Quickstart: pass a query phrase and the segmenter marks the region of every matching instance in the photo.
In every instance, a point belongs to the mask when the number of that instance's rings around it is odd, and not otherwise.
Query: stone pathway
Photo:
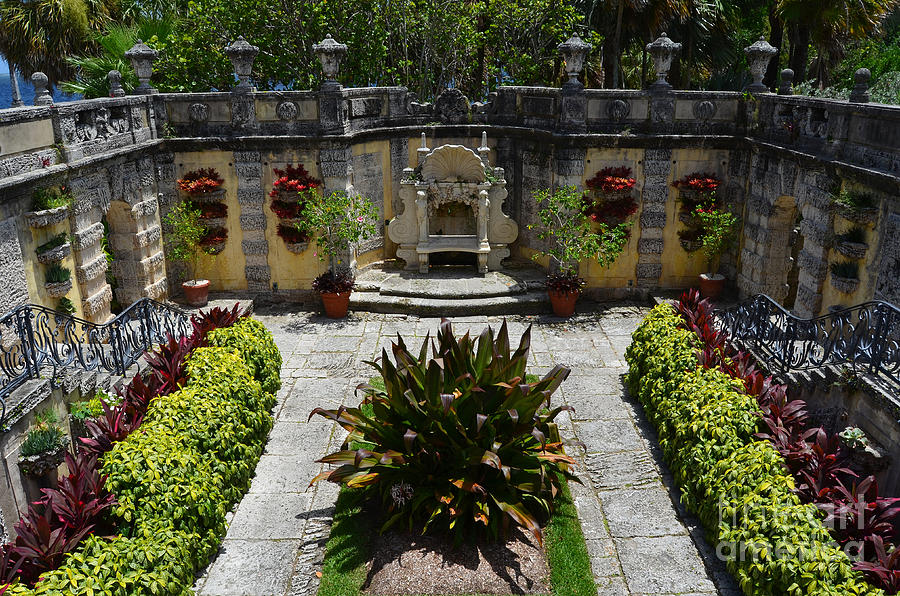
[[[587,542],[599,595],[740,595],[693,521],[681,510],[657,451],[655,437],[638,404],[626,396],[621,379],[626,369],[624,354],[631,334],[647,310],[641,307],[616,306],[563,321],[550,317],[509,317],[510,331],[515,343],[529,322],[533,324],[530,373],[543,374],[556,364],[568,365],[573,372],[554,397],[575,407],[575,415],[558,418],[564,438],[583,441],[586,451],[575,450],[579,461],[577,472],[585,485],[573,484],[572,490]],[[371,369],[362,362],[371,359],[399,333],[405,338],[435,333],[440,319],[359,313],[344,321],[330,321],[310,313],[262,314],[256,315],[273,333],[284,358],[276,421],[249,492],[234,511],[222,550],[195,587],[199,596],[297,596],[314,594],[338,487],[325,482],[309,488],[308,483],[322,468],[313,461],[340,446],[345,431],[318,416],[307,422],[310,410],[318,406],[332,408],[353,403],[353,388],[371,377]],[[486,324],[499,325],[501,317],[454,317],[454,332],[480,332]]]

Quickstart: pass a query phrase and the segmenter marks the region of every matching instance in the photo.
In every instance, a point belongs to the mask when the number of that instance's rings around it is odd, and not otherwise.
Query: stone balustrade
[[[143,87],[140,94],[0,111],[0,225],[18,232],[1,235],[0,258],[25,272],[22,286],[0,295],[0,308],[8,308],[27,295],[34,299],[40,273],[31,266],[33,245],[45,239],[26,235],[21,220],[34,188],[67,181],[77,197],[69,216],[69,229],[79,239],[105,218],[116,248],[113,270],[122,284],[115,290],[123,302],[145,294],[160,297],[173,286],[175,268],[159,258],[166,230],[163,215],[181,197],[174,182],[189,169],[214,166],[224,177],[230,239],[222,256],[207,268],[215,289],[302,292],[321,267],[310,251],[285,252],[274,231],[279,226],[267,203],[275,167],[302,163],[331,190],[356,191],[373,198],[385,222],[403,209],[398,193],[411,150],[424,130],[433,148],[444,142],[474,146],[485,130],[491,140],[492,165],[504,168],[509,197],[503,209],[519,224],[520,236],[511,250],[527,258],[541,243],[526,227],[535,220],[534,191],[560,183],[581,185],[605,166],[631,167],[640,206],[625,253],[610,270],[585,269],[590,284],[616,294],[690,285],[704,266],[679,248],[678,195],[671,182],[695,171],[720,176],[726,204],[743,217],[741,240],[723,259],[722,269],[744,294],[765,292],[794,304],[799,314],[817,314],[833,304],[858,302],[874,296],[900,302],[900,286],[894,282],[900,259],[900,107],[867,103],[866,73],[859,74],[853,102],[792,96],[788,72],[777,94],[762,92],[757,80],[745,93],[673,90],[662,75],[648,90],[585,89],[578,82],[585,44],[574,37],[559,48],[566,56],[569,79],[563,88],[504,86],[475,103],[454,88],[427,102],[402,87],[343,88],[340,84],[339,64],[347,49],[332,39],[316,46],[329,79],[316,91],[255,91],[252,82],[253,46],[246,41],[229,46],[242,84],[232,92],[158,93],[148,84],[153,52],[138,46],[131,58],[141,61]],[[827,284],[835,237],[851,224],[836,211],[831,199],[842,187],[872,194],[879,203],[865,257],[860,259],[861,283],[851,297],[837,293]],[[110,292],[98,264],[99,237],[95,243],[73,252],[83,314],[99,320],[109,316]],[[396,253],[382,223],[377,236],[358,249],[358,264]],[[668,69],[678,45],[663,37],[652,45],[658,68]],[[756,75],[770,52],[759,42],[751,47]],[[803,245],[792,252],[788,239],[795,227]]]

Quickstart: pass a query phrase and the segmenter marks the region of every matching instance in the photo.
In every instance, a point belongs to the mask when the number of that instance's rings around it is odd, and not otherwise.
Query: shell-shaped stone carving
[[[430,181],[471,182],[481,183],[485,180],[484,166],[478,155],[472,150],[460,145],[444,145],[432,151],[425,157],[421,172],[423,180]]]

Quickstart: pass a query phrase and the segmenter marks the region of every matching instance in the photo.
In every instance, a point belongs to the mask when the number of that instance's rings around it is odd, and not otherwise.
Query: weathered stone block
[[[245,255],[264,255],[268,254],[268,243],[266,240],[256,241],[250,241],[244,240],[242,243],[242,250]]]
[[[254,266],[249,266],[245,267],[245,273],[247,281],[266,282],[266,286],[268,289],[268,282],[271,278],[270,274],[270,270],[268,266],[261,266],[258,265]]]
[[[640,220],[640,224],[641,228],[660,228],[665,227],[666,221],[666,215],[663,211],[657,213],[644,211],[641,215]]]
[[[246,186],[242,185],[237,190],[237,195],[238,203],[242,206],[261,204],[265,202],[266,198],[266,194],[260,185],[248,185]]]
[[[234,162],[246,162],[259,163],[261,159],[260,153],[256,151],[235,151],[233,155],[234,157]]]
[[[641,238],[638,242],[638,252],[641,254],[661,254],[663,250],[663,239],[653,239]]]
[[[662,272],[662,264],[639,263],[636,267],[636,277],[642,279],[653,279],[658,280]]]
[[[240,217],[241,229],[244,230],[256,230],[265,229],[266,225],[266,218],[264,214],[260,212],[261,213],[242,213]]]

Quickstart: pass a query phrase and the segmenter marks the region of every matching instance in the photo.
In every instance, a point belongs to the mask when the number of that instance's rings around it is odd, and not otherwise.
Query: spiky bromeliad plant
[[[541,540],[540,521],[549,517],[563,477],[578,480],[561,465],[575,462],[564,453],[561,442],[551,442],[551,423],[562,410],[571,410],[570,406],[549,407],[550,397],[570,371],[559,365],[538,382],[525,383],[525,370],[530,344],[530,327],[524,334],[516,351],[511,350],[505,321],[497,335],[488,327],[477,340],[468,335],[455,339],[449,320],[441,325],[429,359],[427,337],[417,356],[409,351],[400,337],[392,346],[393,361],[384,349],[379,362],[369,362],[384,377],[384,391],[365,384],[358,388],[365,394],[361,408],[317,409],[311,412],[336,421],[351,433],[344,449],[319,460],[339,467],[322,472],[312,482],[325,479],[353,488],[364,487],[380,499],[386,516],[382,531],[401,521],[426,531],[453,532],[456,543],[477,530],[495,540],[513,521]],[[346,448],[354,443],[367,445],[360,449]]]

